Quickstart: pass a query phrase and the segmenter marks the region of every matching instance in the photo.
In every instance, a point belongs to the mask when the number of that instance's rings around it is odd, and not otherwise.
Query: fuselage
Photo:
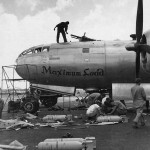
[[[32,83],[43,84],[48,85],[71,86],[78,88],[111,88],[112,83],[133,83],[135,79],[135,53],[132,51],[127,51],[124,46],[130,43],[135,43],[135,41],[93,41],[89,42],[75,42],[55,44],[46,45],[42,45],[30,48],[26,50],[20,54],[16,61],[17,63],[16,70],[19,75],[24,79],[29,81]],[[147,56],[147,63],[144,68],[141,62],[140,76],[143,80],[141,81],[148,83],[150,82],[149,68],[149,64],[148,60],[149,56]]]

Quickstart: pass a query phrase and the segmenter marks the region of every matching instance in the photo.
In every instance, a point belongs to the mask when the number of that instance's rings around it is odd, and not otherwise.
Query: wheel
[[[36,101],[24,101],[22,105],[25,112],[32,113],[34,113],[38,111],[39,107],[39,103]]]
[[[43,97],[40,98],[42,103],[45,107],[50,107],[54,106],[57,102],[57,97],[44,97],[42,98]]]

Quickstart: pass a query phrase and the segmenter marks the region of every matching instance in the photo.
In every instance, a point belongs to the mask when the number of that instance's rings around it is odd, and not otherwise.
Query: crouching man
[[[127,111],[127,109],[125,105],[124,103],[123,105],[123,103],[119,101],[115,101],[110,98],[106,98],[106,101],[105,101],[103,106],[102,104],[103,108],[103,112],[104,110],[105,114],[110,115],[126,115]]]
[[[100,115],[102,115],[101,108],[98,104],[94,104],[92,105],[87,109],[86,114],[87,118],[90,120],[94,120]]]
[[[121,102],[119,101],[115,101],[117,102],[111,102],[112,108],[111,112],[107,114],[112,115],[126,115],[127,111],[127,109],[125,105]]]

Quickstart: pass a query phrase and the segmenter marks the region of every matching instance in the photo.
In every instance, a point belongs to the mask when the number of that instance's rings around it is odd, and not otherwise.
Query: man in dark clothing
[[[67,33],[68,35],[67,31],[68,29],[69,21],[65,21],[67,22],[62,22],[56,25],[54,29],[54,32],[56,27],[57,27],[57,43],[59,43],[59,38],[61,32],[62,35],[65,43],[66,41],[67,43],[66,35]],[[65,33],[66,33],[66,34],[65,34]]]

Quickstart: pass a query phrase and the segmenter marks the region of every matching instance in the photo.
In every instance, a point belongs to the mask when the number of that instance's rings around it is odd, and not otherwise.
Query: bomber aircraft
[[[16,69],[17,73],[24,79],[28,81],[33,84],[38,85],[45,88],[51,85],[64,87],[72,87],[86,89],[112,89],[112,83],[134,83],[135,77],[141,77],[143,83],[150,83],[150,30],[143,34],[143,0],[138,0],[137,14],[136,23],[136,34],[130,35],[134,38],[129,41],[122,41],[118,40],[112,41],[104,41],[91,39],[84,36],[80,37],[73,35],[71,36],[80,40],[77,42],[57,43],[46,45],[41,45],[32,47],[22,52],[16,60],[17,64]],[[55,101],[53,105],[57,102]]]

